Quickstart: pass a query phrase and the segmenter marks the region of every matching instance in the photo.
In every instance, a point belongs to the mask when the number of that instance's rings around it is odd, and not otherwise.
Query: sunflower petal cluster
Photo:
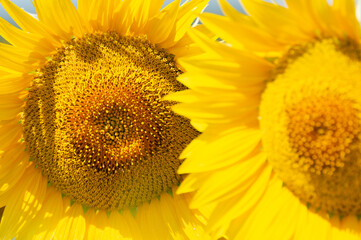
[[[188,205],[191,194],[175,195],[182,177],[176,173],[181,162],[177,156],[188,142],[199,134],[185,118],[177,115],[170,110],[172,102],[163,102],[162,97],[168,93],[185,89],[175,78],[183,71],[178,64],[178,58],[196,54],[200,51],[187,34],[193,21],[206,5],[206,1],[196,0],[182,4],[177,0],[162,8],[164,1],[158,0],[149,1],[79,0],[76,8],[70,0],[33,0],[38,19],[34,18],[9,0],[0,0],[1,4],[20,28],[15,27],[0,17],[0,34],[10,44],[0,43],[0,206],[5,206],[0,225],[0,239],[207,239],[203,229],[205,222],[204,216],[198,210],[191,210]]]
[[[360,26],[355,14],[355,0],[335,0],[331,2],[324,0],[286,0],[284,6],[259,0],[241,0],[247,14],[240,13],[224,0],[219,0],[225,16],[204,13],[200,14],[200,21],[213,33],[213,37],[195,29],[190,36],[206,53],[180,59],[180,64],[187,70],[178,79],[189,89],[172,94],[167,98],[181,102],[173,107],[174,111],[191,119],[192,124],[202,133],[187,146],[180,157],[185,159],[178,172],[187,175],[177,193],[194,193],[190,206],[194,208],[214,206],[208,221],[207,230],[215,236],[224,232],[229,239],[359,239],[361,234],[360,209],[360,129],[361,118],[360,79],[361,75]]]
[[[1,4],[19,26],[15,27],[0,17],[0,35],[10,44],[0,43],[0,206],[3,210],[0,226],[0,239],[252,239],[359,239],[361,235],[361,52],[361,30],[354,0],[285,0],[283,5],[261,0],[241,0],[246,14],[238,12],[225,0],[219,0],[225,17],[202,12],[208,1],[194,0],[182,4],[176,0],[163,8],[164,0],[131,1],[101,0],[79,0],[76,8],[70,0],[34,0],[37,20],[9,0],[0,0]],[[202,24],[191,29],[198,15]]]

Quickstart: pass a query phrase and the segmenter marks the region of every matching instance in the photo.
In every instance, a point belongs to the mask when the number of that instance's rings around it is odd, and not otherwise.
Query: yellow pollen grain
[[[181,72],[175,65],[173,56],[149,42],[145,37],[125,37],[113,32],[92,34],[66,42],[43,68],[39,69],[32,83],[24,112],[23,124],[25,140],[34,161],[51,183],[61,192],[75,201],[89,207],[106,210],[133,207],[158,196],[180,182],[180,177],[176,172],[182,161],[177,158],[183,149],[198,133],[185,118],[179,116],[171,111],[172,102],[161,100],[166,95],[186,88],[175,79]]]
[[[294,152],[298,154],[299,160],[297,164],[301,167],[317,174],[332,174],[339,167],[343,167],[345,158],[351,151],[350,147],[353,142],[358,139],[360,132],[360,123],[356,112],[351,101],[340,99],[334,96],[326,96],[306,99],[285,109],[289,119],[288,128],[289,143]]]

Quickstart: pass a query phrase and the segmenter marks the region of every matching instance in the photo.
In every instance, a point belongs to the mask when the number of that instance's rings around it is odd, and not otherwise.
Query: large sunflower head
[[[188,36],[187,32],[198,13],[203,9],[206,3],[201,0],[190,1],[180,6],[180,1],[175,1],[162,9],[163,1],[120,1],[106,0],[78,1],[78,10],[73,6],[70,0],[34,0],[38,21],[8,0],[0,0],[1,4],[22,29],[18,29],[0,18],[0,33],[10,44],[0,44],[0,111],[0,206],[6,206],[0,227],[0,238],[9,239],[16,237],[20,239],[124,239],[173,239],[204,238],[202,229],[203,219],[201,215],[187,207],[188,195],[172,195],[182,180],[177,171],[182,161],[177,157],[185,147],[198,133],[185,118],[174,113],[171,109],[173,102],[163,100],[164,95],[187,89],[175,79],[182,71],[177,62],[177,58],[194,54],[199,51]]]
[[[360,237],[361,221],[361,97],[361,65],[360,26],[356,18],[354,0],[334,0],[331,6],[326,0],[310,1],[288,0],[285,7],[259,0],[243,0],[248,15],[241,14],[228,5],[226,1],[220,1],[226,17],[203,13],[200,20],[224,42],[216,42],[195,30],[192,36],[208,53],[183,59],[181,63],[187,71],[180,79],[189,89],[172,95],[168,98],[182,102],[174,107],[175,111],[189,117],[202,134],[187,147],[182,156],[187,158],[180,169],[179,173],[191,173],[182,184],[179,192],[196,191],[191,206],[195,208],[217,203],[209,221],[209,229],[213,232],[227,231],[230,239],[344,239]]]

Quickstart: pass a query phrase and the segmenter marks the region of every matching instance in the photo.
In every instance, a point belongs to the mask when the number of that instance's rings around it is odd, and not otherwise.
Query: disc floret
[[[64,44],[35,75],[24,111],[24,119],[23,123],[25,139],[34,161],[48,179],[59,191],[85,206],[108,210],[136,206],[157,196],[180,182],[180,177],[176,172],[181,162],[178,158],[183,148],[197,135],[197,131],[192,128],[188,120],[173,113],[171,107],[173,103],[161,100],[166,94],[186,89],[175,79],[181,72],[176,66],[172,55],[152,44],[144,37],[125,37],[113,32],[88,34],[81,38],[76,38]]]
[[[280,71],[268,85],[262,97],[262,102],[260,111],[261,127],[264,131],[263,146],[269,157],[268,158],[274,170],[284,182],[285,186],[289,188],[299,199],[316,209],[340,215],[361,214],[361,180],[360,176],[361,166],[360,144],[361,134],[361,99],[359,93],[361,89],[361,68],[359,46],[347,40],[331,39],[325,39],[301,47],[302,51],[296,58],[293,54],[291,61],[281,60]],[[291,55],[285,53],[286,57]],[[355,51],[350,51],[351,47]]]

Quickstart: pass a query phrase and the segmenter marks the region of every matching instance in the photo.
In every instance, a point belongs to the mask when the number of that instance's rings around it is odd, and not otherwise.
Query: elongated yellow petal
[[[142,1],[131,1],[131,7],[133,14],[133,18],[137,21],[133,21],[132,28],[132,29],[134,32],[138,32],[142,30],[146,25],[148,21],[149,19],[150,21],[149,9],[150,11],[151,1],[149,0],[146,0]]]
[[[26,177],[26,181],[20,183],[21,186],[18,185],[16,191],[14,191],[10,201],[7,202],[5,211],[0,226],[0,237],[10,239],[16,236],[21,229],[27,224],[31,224],[33,220],[41,208],[45,196],[45,192],[47,181],[41,174],[39,170],[30,166],[24,174]]]
[[[216,89],[233,90],[237,90],[237,89],[232,83],[234,82],[226,82],[214,77],[209,76],[200,74],[201,73],[195,74],[188,74],[186,73],[181,75],[178,79],[181,82],[186,86],[193,90],[185,91],[184,91],[186,95],[188,95],[194,99],[194,101],[198,100],[201,98],[197,96],[191,96],[194,94],[196,95],[200,93],[196,93],[204,91],[203,92],[209,89]],[[182,99],[177,97],[177,95],[181,96],[181,92],[179,93],[172,94],[166,97],[165,99],[177,101],[181,102]],[[187,102],[189,101],[185,101],[183,102]]]
[[[170,238],[170,234],[168,229],[163,227],[165,223],[165,219],[163,219],[163,216],[159,213],[161,212],[159,200],[157,199],[153,199],[150,204],[146,203],[139,207],[137,211],[136,218],[137,222],[139,222],[141,231],[144,235],[144,236],[148,236],[151,240],[151,238],[156,238],[165,239]],[[161,227],[158,226],[163,226]]]
[[[132,1],[121,1],[123,2],[119,2],[119,3],[114,11],[114,14],[112,23],[113,29],[114,29],[121,34],[124,35],[130,34],[130,29],[132,25],[134,20],[133,13],[131,6]]]
[[[334,216],[330,219],[331,225],[331,229],[328,238],[332,240],[342,239],[355,240],[360,239],[360,234],[361,226],[360,222],[357,217],[358,216],[354,216],[350,215],[352,216],[345,216],[345,217],[341,219]]]
[[[176,21],[179,8],[180,0],[176,0],[170,4],[165,8],[157,15],[152,19],[149,21],[146,27],[147,31],[149,32],[148,35],[150,41],[156,43],[160,43],[166,40],[169,36],[173,28]]]
[[[46,60],[31,57],[31,51],[29,50],[20,49],[10,45],[6,44],[0,43],[0,58],[3,60],[0,62],[0,66],[7,68],[11,70],[23,73],[27,73],[31,71],[34,67],[31,65]]]
[[[190,31],[189,35],[198,42],[202,43],[202,45],[207,52],[212,52],[216,53],[224,58],[232,60],[236,63],[240,64],[240,67],[243,67],[242,72],[244,75],[248,71],[253,71],[257,69],[262,72],[264,71],[268,71],[273,68],[273,64],[270,63],[266,60],[249,52],[243,51],[233,48],[226,43],[220,43],[216,41],[212,41],[207,35],[197,28],[196,30]],[[204,56],[208,56],[206,54],[198,57],[200,58]],[[267,77],[264,74],[263,78]]]
[[[149,19],[150,19],[156,15],[158,14],[158,13],[161,9],[164,3],[164,0],[152,0],[150,5],[149,8]]]
[[[197,218],[197,211],[195,212],[188,207],[188,199],[187,195],[175,195],[176,187],[172,188],[172,196],[168,193],[163,193],[159,199],[152,200],[150,204],[145,204],[138,208],[136,219],[140,225],[143,233],[144,239],[160,238],[161,239],[208,239],[208,237],[204,231],[204,226],[201,219]]]
[[[355,40],[358,41],[360,38],[360,32],[359,23],[357,19],[355,14],[351,14],[349,13],[354,13],[356,12],[355,5],[355,1],[351,0],[335,0],[333,3],[333,8],[335,9],[336,13],[336,18],[338,19],[339,27],[339,28],[344,29],[344,32]]]
[[[120,14],[117,14],[121,5],[125,5],[130,3],[130,1],[122,1],[108,0],[104,1],[90,0],[91,1],[85,0],[78,0],[78,6],[79,14],[84,21],[85,26],[88,31],[97,31],[95,30],[104,31],[115,30],[117,25],[119,24],[124,27],[124,22],[122,23],[120,22],[127,18],[126,14],[129,14],[129,11],[125,11]]]
[[[201,187],[203,182],[203,181],[207,179],[208,175],[203,173],[196,173],[186,176],[185,178],[180,186],[177,190],[177,194],[181,194],[188,193],[195,191]]]
[[[284,49],[284,46],[283,46],[267,32],[263,32],[263,31],[257,28],[252,25],[246,24],[240,24],[236,22],[231,21],[221,16],[210,14],[205,13],[200,16],[201,20],[208,28],[212,29],[224,40],[229,43],[234,47],[238,49],[242,49],[244,48],[257,51],[278,50]],[[244,36],[249,36],[246,38],[242,37]],[[252,40],[257,38],[257,41]],[[267,42],[267,45],[262,43]],[[238,31],[234,31],[235,28]]]
[[[86,224],[85,226],[85,221],[83,213],[83,209],[81,205],[79,204],[73,204],[71,207],[70,200],[71,199],[65,198],[63,200],[64,204],[65,214],[58,221],[54,234],[54,238],[61,239],[67,239],[82,240],[84,237]]]
[[[56,0],[52,1],[40,0],[34,0],[34,5],[37,11],[38,16],[40,21],[55,31],[57,35],[67,40],[73,35],[80,37],[84,32],[84,28],[81,20],[76,9],[70,0]],[[62,11],[57,10],[62,8]]]
[[[264,30],[275,36],[277,40],[286,42],[289,44],[295,41],[299,41],[301,40],[306,41],[310,39],[309,35],[305,34],[299,29],[295,19],[291,12],[286,8],[269,3],[259,0],[244,0],[242,2],[246,10],[259,25],[259,26],[264,28]]]
[[[25,147],[24,144],[17,144],[12,148],[21,152],[19,156],[13,155],[11,161],[9,156],[4,154],[1,158],[1,162],[4,161],[10,161],[10,165],[1,163],[1,169],[5,171],[5,172],[1,174],[0,179],[0,206],[6,205],[7,200],[12,196],[13,192],[12,190],[17,189],[16,184],[26,180],[27,176],[24,176],[24,173],[27,168],[33,168],[32,164],[28,162],[29,158],[29,154],[24,152]],[[11,167],[11,169],[4,169],[7,167]]]
[[[22,134],[22,127],[15,119],[10,121],[6,122],[4,120],[0,126],[0,151],[4,150],[10,146],[15,144],[19,142],[21,140]]]
[[[1,70],[0,72],[0,93],[5,95],[12,94],[22,91],[29,87],[32,76],[28,74],[24,74],[19,72],[11,73],[7,73],[1,74]]]
[[[204,230],[204,226],[196,217],[196,213],[194,213],[194,210],[189,209],[188,203],[186,195],[171,195],[166,193],[161,195],[160,202],[162,206],[163,206],[161,210],[163,217],[166,221],[166,223],[170,228],[172,239],[203,239],[205,240],[209,239]],[[175,192],[177,188],[173,187],[173,192]]]
[[[202,153],[198,152],[193,153],[181,166],[178,171],[180,173],[188,173],[189,171],[196,172],[200,172],[212,170],[232,164],[239,161],[253,151],[259,143],[260,139],[260,133],[258,129],[235,129],[229,134],[219,135],[217,139],[209,143],[203,147]]]
[[[96,29],[98,29],[101,24],[102,23],[98,22],[98,18],[101,18],[101,9],[100,7],[101,1],[91,0],[79,0],[78,3],[78,8],[79,14],[84,21],[85,21],[88,26],[87,26],[91,32],[92,31]]]
[[[52,238],[57,224],[59,220],[62,217],[64,209],[63,208],[63,200],[60,192],[53,187],[46,188],[46,194],[42,205],[40,210],[37,214],[33,221],[25,226],[19,233],[19,239],[31,239],[35,240],[40,239],[50,239]]]
[[[315,213],[309,210],[306,206],[302,206],[301,212],[299,216],[298,217],[298,221],[296,233],[295,232],[294,238],[295,240],[308,239],[314,240],[319,239],[330,239],[329,237],[331,233],[331,226],[329,220],[328,222],[328,217],[326,214],[318,215],[321,213]]]
[[[190,28],[195,19],[207,5],[207,1],[201,0],[193,0],[183,5],[182,5],[179,10],[179,11],[176,24],[175,36],[173,41],[176,42],[183,38],[186,33]]]
[[[290,192],[280,184],[277,184],[276,187],[270,187],[265,195],[262,199],[254,212],[250,214],[249,218],[236,238],[246,237],[252,239],[264,238],[267,239],[291,239],[294,233],[297,224],[298,216],[301,205],[298,199],[293,196],[291,192]],[[271,203],[273,207],[269,207]]]
[[[0,95],[0,120],[7,120],[14,119],[21,111],[25,103],[25,101],[18,95],[20,94],[10,94],[6,95]]]
[[[238,22],[242,22],[247,21],[249,24],[254,25],[256,24],[250,20],[252,19],[249,18],[249,17],[242,13],[238,11],[231,5],[229,3],[227,0],[219,0],[219,3],[224,14],[228,17],[233,21]]]
[[[269,65],[264,65],[245,56],[239,56],[238,59],[239,63],[234,60],[228,59],[224,59],[222,63],[219,59],[210,59],[199,62],[199,58],[190,58],[185,61],[181,61],[182,66],[191,69],[198,69],[197,73],[204,73],[204,74],[217,79],[225,84],[229,84],[239,87],[238,91],[243,91],[248,94],[252,94],[259,93],[263,90],[265,85],[264,81],[267,76],[269,76]],[[249,87],[255,87],[256,92],[251,91]],[[249,60],[247,64],[242,64],[243,60],[245,63],[247,58]],[[224,75],[222,79],[218,79],[220,75]],[[194,81],[198,81],[198,79],[194,78]],[[184,78],[181,76],[180,81]],[[206,73],[205,69],[209,69]],[[191,75],[186,73],[187,76]]]
[[[232,220],[247,213],[252,210],[258,202],[264,195],[272,176],[271,173],[272,169],[268,166],[262,172],[256,180],[254,184],[249,187],[243,194],[235,196],[226,201],[219,202],[217,206],[212,213],[210,217],[208,222],[208,226],[210,230],[214,231],[220,228],[224,225],[226,226],[231,223]]]
[[[197,203],[197,207],[206,205],[214,201],[222,201],[224,200],[240,194],[250,187],[250,185],[254,183],[264,169],[266,164],[265,159],[266,156],[263,154],[257,154],[257,156],[249,157],[251,158],[229,167],[219,172],[215,171],[207,178],[201,182],[208,188],[201,188],[194,194],[193,201]],[[222,182],[220,182],[219,179],[226,179]]]
[[[0,17],[0,35],[6,39],[10,43],[16,47],[26,49],[33,50],[33,54],[37,54],[41,57],[45,58],[44,57],[50,54],[50,52],[54,50],[56,46],[52,46],[50,42],[46,40],[42,39],[42,36],[30,33],[25,32],[12,25],[5,20]]]
[[[8,182],[7,177],[6,177],[9,173],[13,174],[12,173],[17,170],[17,168],[21,168],[24,167],[29,159],[29,154],[23,150],[25,150],[25,144],[21,144],[19,143],[14,146],[10,149],[2,154],[0,158],[0,176],[1,182]],[[20,176],[22,175],[20,174],[16,174]]]
[[[116,210],[112,211],[110,215],[103,211],[93,211],[91,210],[86,213],[87,229],[86,233],[85,238],[91,240],[91,239],[98,240],[116,239],[121,240],[131,240],[142,239],[138,226],[134,219],[134,217],[130,215],[129,211],[125,211],[125,213],[120,213]]]
[[[44,25],[17,6],[9,0],[0,0],[0,2],[7,12],[21,28],[24,31],[40,35],[50,41],[51,41],[55,46],[58,41],[53,37],[50,30]]]

